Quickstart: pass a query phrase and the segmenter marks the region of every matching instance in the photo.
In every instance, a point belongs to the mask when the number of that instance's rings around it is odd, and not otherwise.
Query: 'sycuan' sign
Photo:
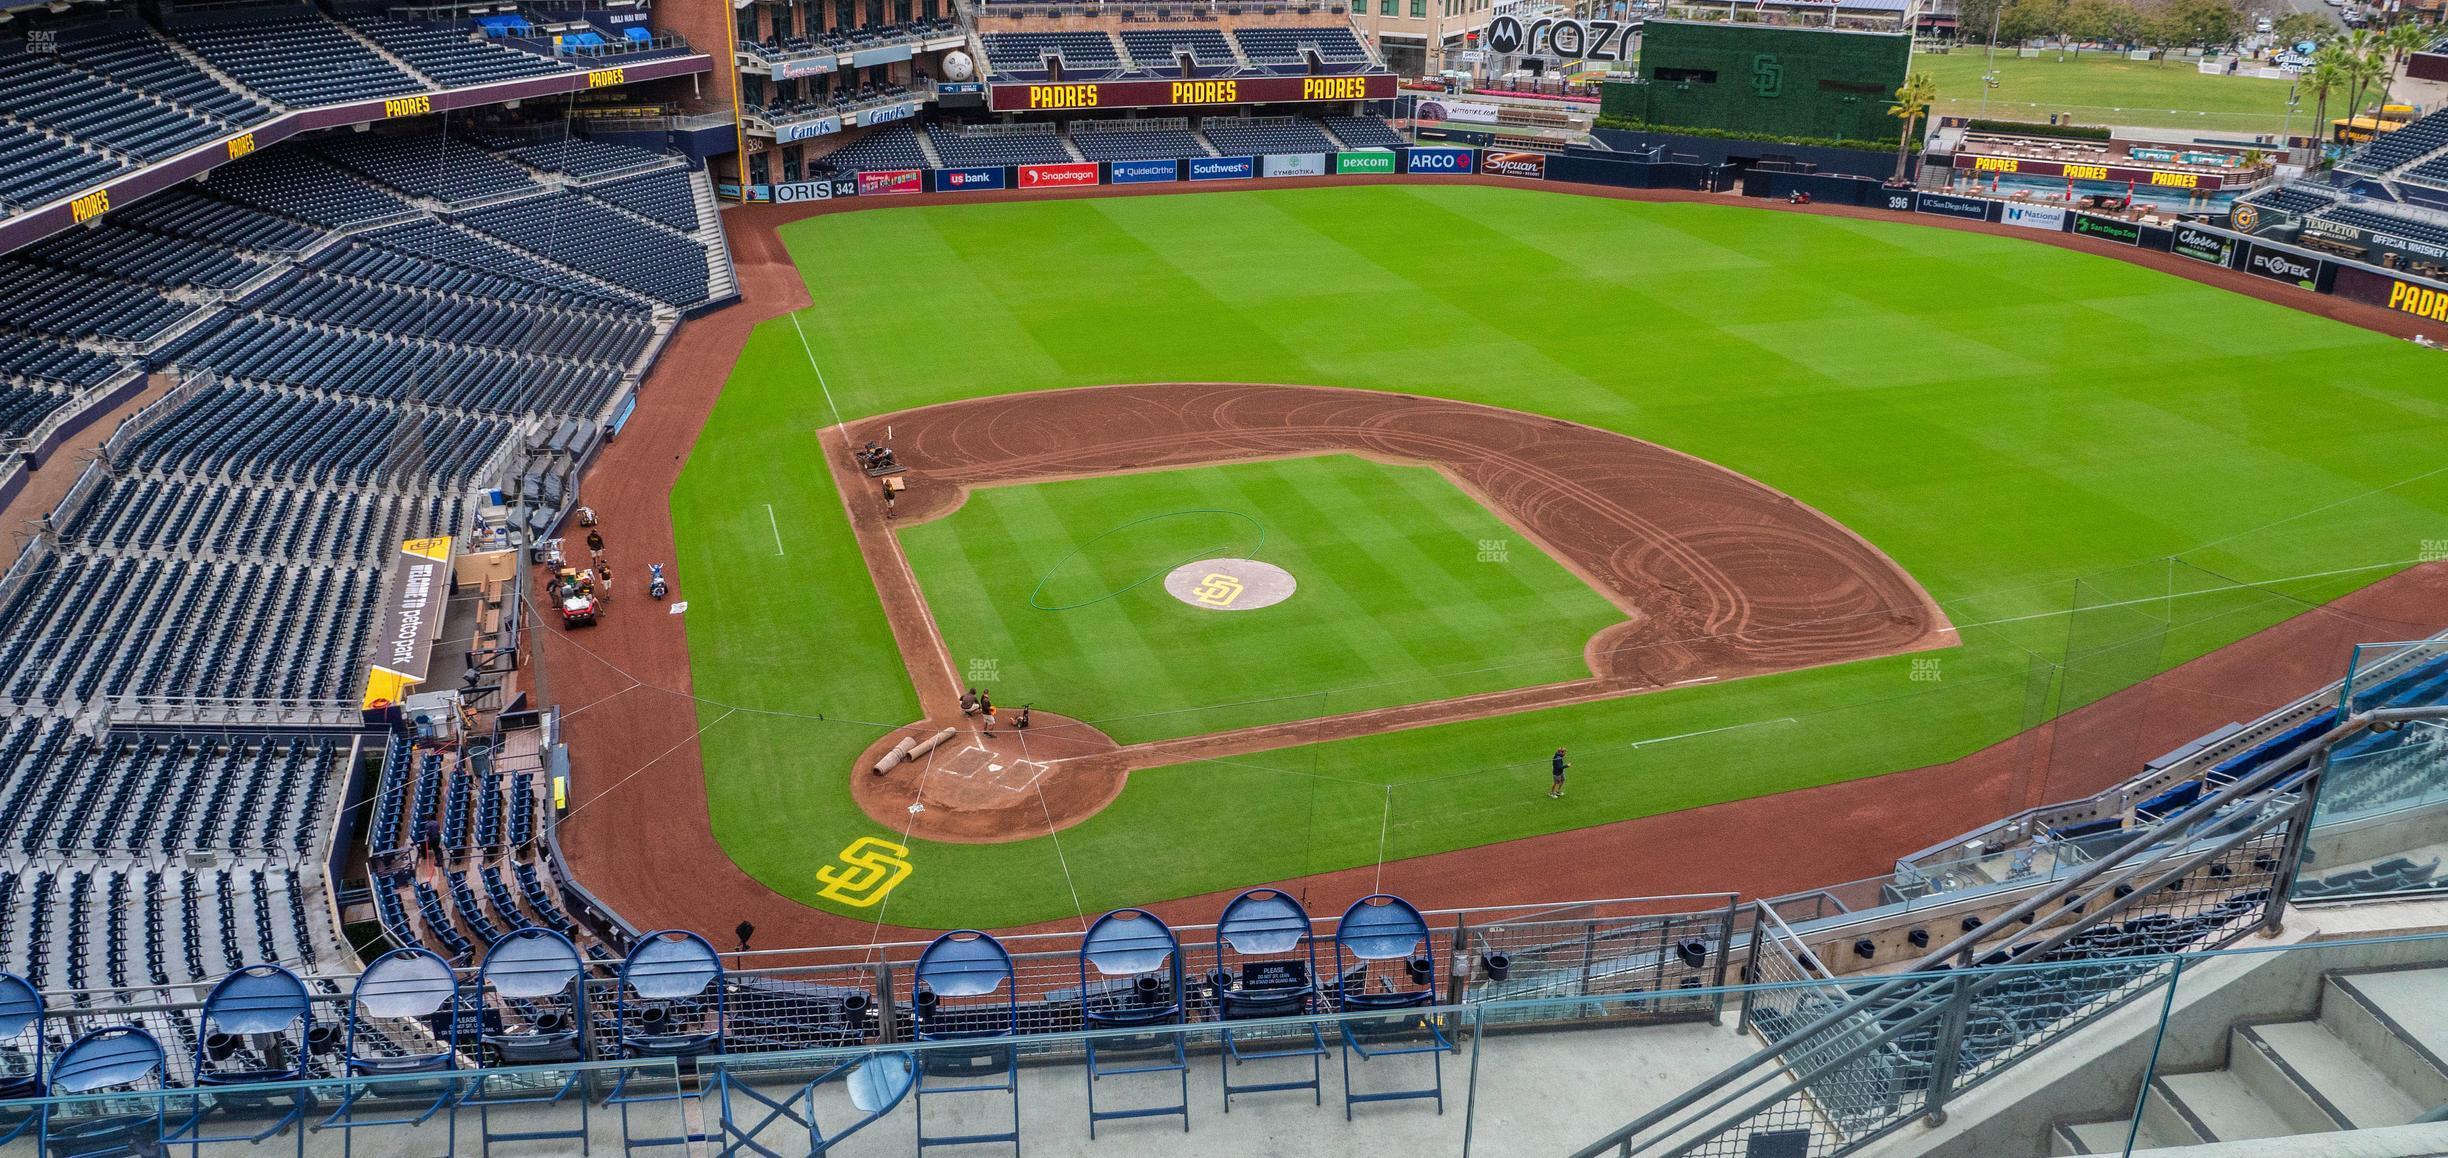
[[[1484,174],[1537,180],[1544,179],[1547,157],[1544,153],[1524,151],[1516,152],[1491,151],[1482,154],[1481,169]]]
[[[1033,111],[1238,104],[1380,100],[1395,96],[1395,82],[1390,73],[1345,76],[1273,77],[991,85],[988,105],[994,111]]]

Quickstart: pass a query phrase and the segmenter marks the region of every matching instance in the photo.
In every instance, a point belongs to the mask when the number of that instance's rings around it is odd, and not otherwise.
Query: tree
[[[2066,5],[2062,0],[2005,0],[2005,5],[2000,15],[1998,31],[2002,43],[2019,44],[2055,33],[2059,30]]]
[[[2327,110],[2330,98],[2348,87],[2351,81],[2342,44],[2333,41],[2316,52],[2312,66],[2301,74],[2299,81],[2301,90],[2315,99],[2315,136],[2325,139],[2329,133]]]
[[[2002,30],[2004,0],[1961,0],[1958,20],[1958,35],[1967,42],[1976,41],[1988,44],[1994,20]]]
[[[2241,38],[2247,26],[2245,12],[2232,0],[2180,0],[2177,7],[2187,31],[2188,42],[2205,48],[2231,46]]]
[[[2381,105],[2386,106],[2396,77],[2403,68],[2407,56],[2426,48],[2437,33],[2436,29],[2407,19],[2393,26],[2377,38],[2380,48],[2388,54],[2387,66],[2382,78]]]
[[[2334,26],[2320,15],[2310,12],[2290,12],[2273,23],[2273,34],[2280,43],[2290,46],[2308,41],[2317,44],[2327,38]]]
[[[2389,67],[2378,36],[2368,29],[2357,29],[2339,41],[2333,42],[2341,51],[2341,62],[2348,79],[2349,101],[2349,119],[2359,115],[2364,95],[2371,90],[2373,84],[2383,79]]]
[[[1898,182],[1906,178],[1913,132],[1916,122],[1928,112],[1938,94],[1935,82],[1925,73],[1913,72],[1896,92],[1897,105],[1889,111],[1902,122],[1895,178]]]
[[[2077,60],[2083,43],[2092,41],[2105,42],[2116,36],[2119,8],[2110,0],[2073,0],[2065,6],[2060,33],[2072,41]]]

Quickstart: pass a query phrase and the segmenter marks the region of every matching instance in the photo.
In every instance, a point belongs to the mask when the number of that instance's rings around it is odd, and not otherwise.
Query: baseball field
[[[781,894],[835,911],[909,927],[1006,926],[1595,825],[1943,762],[2385,577],[2448,535],[2448,474],[2436,461],[2448,397],[2432,353],[2318,317],[2069,248],[1911,224],[1472,186],[1374,186],[880,209],[831,214],[783,227],[815,305],[754,332],[670,496],[713,832],[733,861]],[[1349,433],[1379,420],[1305,417],[1351,390],[1385,392],[1461,415],[1432,432],[1442,454],[1472,455],[1472,434],[1546,428],[1713,480],[1725,510],[1784,511],[1812,550],[1746,559],[1745,515],[1716,537],[1680,537],[1700,575],[1718,555],[1753,609],[1818,598],[1882,567],[1854,619],[1883,614],[1903,626],[1813,653],[1660,614],[1690,592],[1619,581],[1661,565],[1584,524],[1542,522],[1554,496],[1605,493],[1609,527],[1677,526],[1696,493],[1523,434],[1501,459],[1354,451]],[[1060,759],[1009,785],[1043,820],[990,841],[932,840],[852,794],[868,754],[966,683],[1081,726],[1138,758],[1126,784],[1075,817],[1055,808]],[[1279,395],[1225,392],[1196,454],[1043,392],[1147,382],[1341,388],[1281,397],[1289,434],[1248,441],[1228,420]],[[1279,605],[1222,612],[1170,594],[1160,575],[1209,558],[1263,560],[1299,581]],[[845,421],[861,440],[885,432],[912,457],[910,504],[887,524],[869,482],[845,467]],[[887,894],[845,898],[817,874],[864,838],[893,842],[909,867]],[[1213,389],[1131,392],[1134,421],[1211,396]],[[1571,792],[1548,799],[1548,755],[1572,749]],[[1638,664],[1608,669],[1618,632],[1646,632]],[[1401,716],[1472,702],[1524,708]],[[914,686],[921,666],[955,686]]]

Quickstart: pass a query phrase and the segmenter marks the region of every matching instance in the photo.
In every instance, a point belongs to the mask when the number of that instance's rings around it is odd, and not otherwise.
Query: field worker
[[[882,493],[885,516],[889,520],[895,518],[895,500],[896,490],[892,485],[892,480],[887,479],[882,487]]]
[[[1025,704],[1015,718],[1014,725],[1015,730],[1024,731],[1031,726],[1031,705]]]
[[[980,710],[982,714],[984,727],[983,734],[990,737],[994,734],[994,729],[996,725],[996,710],[992,701],[990,692],[980,692]]]
[[[587,543],[592,557],[597,560],[601,559],[604,545],[604,541],[599,531],[595,530],[590,530],[587,537]]]
[[[970,687],[959,700],[959,705],[961,712],[964,717],[974,716],[978,712],[980,704],[980,695],[976,689]]]
[[[1566,749],[1560,747],[1554,751],[1552,759],[1552,782],[1550,798],[1560,798],[1564,793],[1567,769],[1571,766],[1566,759]]]
[[[745,952],[750,951],[750,942],[756,927],[749,921],[744,919],[735,928],[734,932],[737,938],[739,952]]]

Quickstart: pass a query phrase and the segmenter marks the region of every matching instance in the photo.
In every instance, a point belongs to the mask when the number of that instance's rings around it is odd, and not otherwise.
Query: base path
[[[851,445],[891,438],[907,487],[895,501],[893,520],[905,525],[948,515],[976,488],[1332,452],[1437,469],[1613,602],[1629,619],[1589,641],[1587,679],[1130,746],[1078,766],[1093,785],[1073,789],[1065,766],[1052,773],[1064,806],[1013,811],[1001,839],[1029,839],[1085,819],[1120,790],[1114,769],[1155,767],[1577,703],[1712,679],[1735,678],[1952,644],[1953,636],[1936,602],[1894,562],[1839,523],[1779,492],[1708,461],[1612,432],[1520,411],[1385,392],[1295,386],[1199,383],[1094,387],[985,398],[905,410],[849,424]],[[883,510],[843,453],[834,464],[861,546],[928,715],[921,732],[960,724],[943,644]],[[859,793],[874,819],[924,838],[996,840],[990,829],[948,807],[879,810],[880,794]],[[862,786],[871,780],[872,752],[850,773]],[[911,781],[927,773],[915,765],[894,775]]]
[[[1288,881],[1249,882],[1293,891],[1314,911],[1330,911],[1379,888],[1402,893],[1424,908],[1727,890],[1769,896],[1890,871],[1897,857],[2035,804],[2081,796],[2130,777],[2142,761],[2229,721],[2251,719],[2337,677],[2354,642],[2419,637],[2448,627],[2448,564],[2429,564],[2396,575],[2080,710],[2059,724],[1940,765],[1612,823],[1519,840]],[[576,880],[637,928],[692,928],[725,948],[734,922],[753,920],[760,947],[847,945],[930,938],[935,931],[880,924],[809,907],[773,891],[734,864],[712,834],[683,616],[617,612],[600,627],[573,636],[547,625],[529,635],[544,677],[541,698],[562,708],[572,759],[572,809],[555,831]],[[806,283],[774,231],[782,224],[828,212],[889,211],[898,203],[1179,194],[1173,187],[964,195],[731,208],[721,214],[743,290],[740,303],[684,324],[642,388],[634,418],[588,470],[581,489],[633,577],[645,560],[674,557],[668,495],[755,322],[809,306]],[[2088,238],[1847,207],[1801,206],[1722,195],[1547,186],[1557,192],[1863,219],[1984,233],[2092,252],[2403,338],[2427,326],[2414,317],[2179,258]],[[1221,893],[1150,905],[1176,923],[1212,922],[1224,901]],[[1380,183],[1382,179],[1307,178],[1241,183],[1244,188]],[[1410,184],[1520,184],[1474,177],[1400,180]],[[1015,932],[1079,927],[1070,919]],[[678,575],[674,598],[686,598],[687,575]],[[2039,762],[2034,747],[2060,754]]]

